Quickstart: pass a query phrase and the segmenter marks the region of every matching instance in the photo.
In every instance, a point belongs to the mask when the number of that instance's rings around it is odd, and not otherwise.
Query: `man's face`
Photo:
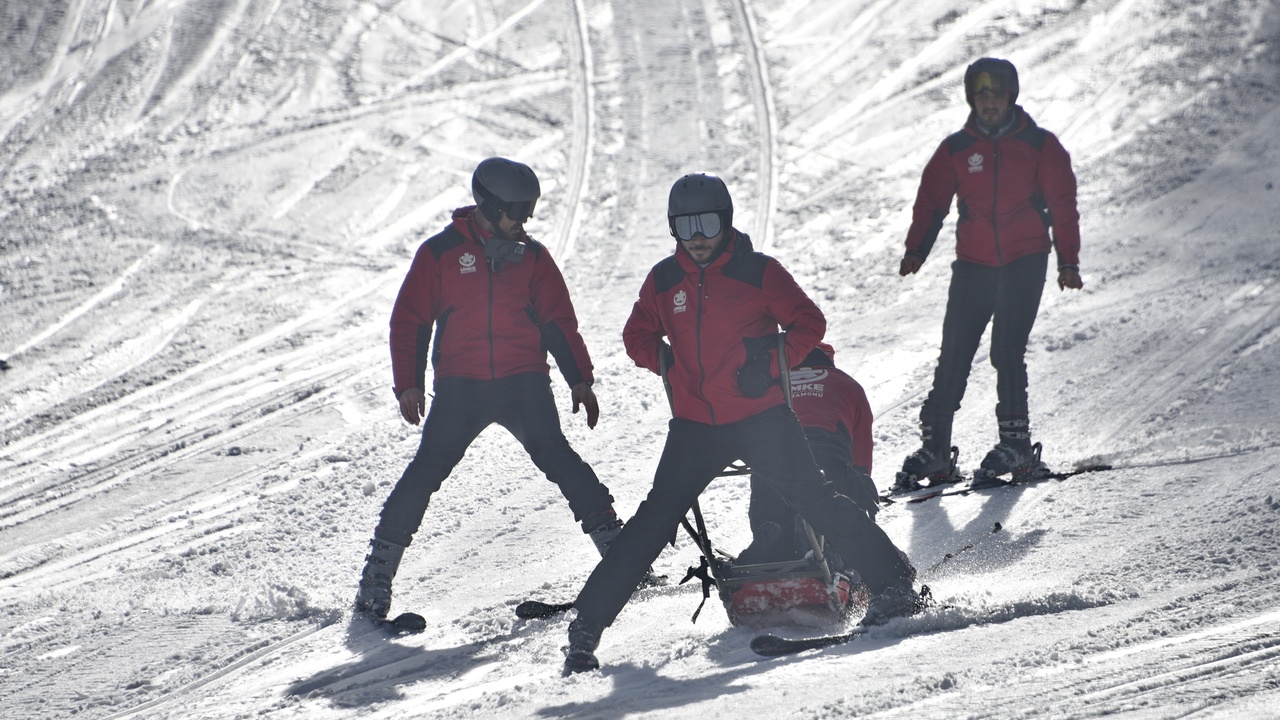
[[[974,94],[974,107],[979,121],[986,127],[998,127],[1004,123],[1010,108],[1009,93],[1006,91],[982,90]]]
[[[523,229],[523,222],[518,222],[510,219],[504,211],[499,216],[499,220],[496,235],[503,239],[514,240],[522,235]]]
[[[680,242],[696,263],[707,263],[719,247],[724,237],[724,229],[709,239],[700,233],[696,233],[690,240]]]

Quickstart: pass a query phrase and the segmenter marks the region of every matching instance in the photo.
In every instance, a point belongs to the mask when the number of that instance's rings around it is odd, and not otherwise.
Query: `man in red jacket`
[[[873,449],[873,416],[865,391],[858,382],[835,366],[833,347],[820,342],[790,373],[792,396],[791,406],[803,430],[815,460],[839,493],[852,499],[861,511],[874,520],[878,507],[878,492],[871,477]],[[751,476],[749,515],[753,541],[738,557],[739,564],[750,564],[785,561],[802,557],[810,546],[807,537],[794,531],[796,514],[763,476],[756,473]]]
[[[570,625],[566,673],[598,668],[594,653],[604,629],[612,623],[700,493],[734,460],[743,460],[843,555],[860,559],[856,567],[873,597],[864,623],[873,624],[918,611],[921,602],[912,585],[916,571],[882,530],[846,496],[839,495],[815,463],[798,420],[786,404],[776,370],[780,362],[797,363],[820,341],[826,328],[824,315],[777,260],[753,251],[749,238],[732,227],[733,204],[727,187],[718,177],[692,173],[675,182],[669,197],[668,224],[678,241],[675,253],[651,268],[622,334],[627,352],[637,365],[658,374],[665,353],[674,415],[651,490],[591,575],[573,604],[578,614]],[[776,358],[778,329],[787,330],[785,358]]]
[[[421,245],[404,280],[390,317],[390,342],[395,392],[403,419],[417,426],[425,413],[425,374],[430,347],[434,394],[418,450],[384,504],[359,585],[356,610],[378,618],[386,617],[391,601],[391,584],[405,549],[419,527],[431,497],[461,459],[471,442],[488,426],[498,422],[518,439],[539,469],[560,488],[575,516],[603,554],[622,526],[613,510],[610,492],[564,438],[551,389],[546,355],[550,351],[570,388],[574,413],[585,406],[588,427],[595,428],[599,408],[592,389],[592,366],[563,277],[546,248],[526,235],[523,224],[532,214],[541,189],[531,168],[505,158],[488,158],[473,173],[472,188],[477,205],[456,209],[450,225]]]
[[[964,79],[966,98],[972,110],[964,129],[944,139],[926,166],[919,189],[899,273],[904,276],[917,272],[932,248],[954,196],[958,198],[957,240],[940,354],[931,391],[921,410],[922,446],[906,459],[894,485],[902,489],[917,487],[921,479],[940,477],[948,472],[952,421],[963,397],[974,356],[988,324],[992,324],[991,361],[997,372],[999,442],[982,461],[981,468],[993,475],[1026,472],[1035,465],[1028,420],[1026,345],[1039,307],[1050,250],[1056,245],[1059,289],[1084,287],[1078,269],[1080,241],[1075,178],[1068,154],[1054,134],[1039,127],[1016,101],[1019,90],[1017,70],[1007,59],[981,58],[968,67]]]

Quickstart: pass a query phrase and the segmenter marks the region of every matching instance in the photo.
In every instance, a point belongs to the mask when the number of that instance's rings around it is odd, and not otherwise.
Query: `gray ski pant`
[[[546,478],[558,486],[578,522],[612,508],[613,498],[588,464],[573,450],[563,433],[547,373],[530,372],[493,380],[442,378],[435,381],[433,398],[426,418],[419,448],[384,504],[375,536],[406,547],[418,530],[432,495],[438,490],[476,437],[492,423],[502,425],[519,441]]]
[[[677,418],[670,421],[668,438],[649,493],[587,580],[573,604],[583,618],[604,628],[612,624],[665,544],[673,539],[680,522],[705,488],[734,460],[743,460],[759,475],[766,477],[774,490],[843,556],[859,573],[873,594],[891,585],[913,581],[915,571],[885,533],[849,498],[839,494],[816,465],[801,426],[792,411],[784,404],[734,423],[714,426]]]

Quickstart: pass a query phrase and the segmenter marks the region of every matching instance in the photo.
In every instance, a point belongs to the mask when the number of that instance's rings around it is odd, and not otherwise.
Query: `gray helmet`
[[[540,187],[536,174],[526,165],[499,156],[483,160],[477,167],[472,176],[472,193],[478,208],[492,224],[497,225],[501,213],[518,222],[525,222],[533,213],[537,200],[540,196]]]
[[[733,215],[733,204],[728,188],[718,176],[702,173],[693,173],[681,177],[671,188],[668,205],[668,218],[672,236],[676,235],[674,217],[711,212],[719,213],[723,227],[732,227]]]
[[[1016,103],[1019,92],[1019,84],[1017,70],[1010,61],[996,58],[984,57],[972,63],[966,70],[964,78],[965,97],[969,105],[973,106],[975,93],[988,87],[1008,91],[1010,95],[1010,104]]]

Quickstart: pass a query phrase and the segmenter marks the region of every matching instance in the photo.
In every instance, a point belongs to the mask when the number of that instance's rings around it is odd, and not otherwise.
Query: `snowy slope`
[[[1280,397],[1280,8],[1270,2],[983,0],[974,3],[786,0],[427,2],[329,0],[53,0],[0,3],[0,223],[0,715],[7,717],[849,717],[1280,717],[1280,501],[1276,397]],[[565,620],[517,621],[512,608],[525,597],[571,600],[596,559],[562,500],[503,430],[486,430],[437,497],[396,581],[396,608],[426,615],[428,633],[388,640],[349,616],[355,580],[382,501],[417,445],[418,431],[400,421],[390,391],[386,316],[416,245],[468,199],[465,182],[478,159],[504,153],[534,165],[546,193],[530,230],[553,248],[568,278],[595,361],[603,418],[591,432],[557,386],[567,434],[630,515],[647,490],[665,432],[666,408],[657,380],[626,359],[618,334],[645,272],[672,248],[662,215],[669,183],[689,170],[719,171],[735,192],[738,225],[789,267],[827,313],[838,362],[865,385],[876,413],[876,477],[882,487],[915,441],[914,419],[932,374],[945,299],[950,226],[921,274],[903,280],[895,272],[920,170],[937,143],[963,121],[962,69],[979,55],[1010,57],[1022,70],[1021,104],[1071,151],[1081,186],[1084,292],[1047,290],[1029,351],[1034,432],[1057,468],[1103,459],[1117,469],[1035,486],[884,509],[880,520],[947,608],[888,625],[849,645],[779,660],[757,659],[714,601],[690,624],[701,593],[689,585],[642,591],[603,638],[601,673],[560,677]],[[979,361],[955,433],[969,467],[994,440],[994,373]],[[701,501],[717,541],[731,551],[747,544],[744,480],[720,479]],[[684,538],[655,564],[678,580],[697,555]]]

